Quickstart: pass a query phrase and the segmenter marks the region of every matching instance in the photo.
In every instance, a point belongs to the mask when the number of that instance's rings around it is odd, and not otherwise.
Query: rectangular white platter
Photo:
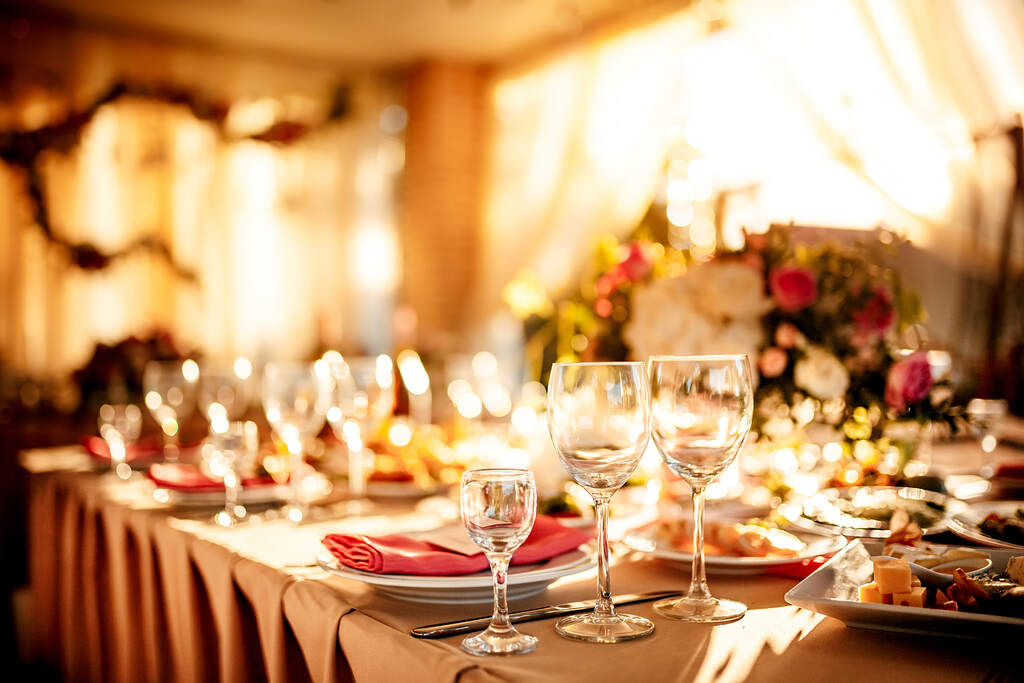
[[[785,598],[790,604],[841,620],[849,627],[901,632],[981,639],[1024,638],[1024,618],[1018,618],[977,613],[954,612],[933,608],[918,608],[858,602],[858,587],[872,579],[873,567],[869,557],[882,553],[882,543],[859,540],[849,545],[816,571],[798,584],[786,594]],[[1020,552],[985,549],[992,556],[992,570],[1003,571],[1010,557],[1021,554]]]

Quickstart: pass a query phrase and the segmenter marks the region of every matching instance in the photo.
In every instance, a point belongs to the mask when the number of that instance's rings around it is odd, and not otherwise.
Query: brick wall
[[[409,116],[406,134],[406,163],[402,189],[400,226],[403,246],[403,301],[416,312],[418,323],[418,346],[432,350],[443,350],[458,344],[452,340],[464,322],[475,281],[480,236],[482,176],[484,164],[487,109],[486,89],[488,74],[484,66],[427,61],[417,66],[409,73],[407,101]]]

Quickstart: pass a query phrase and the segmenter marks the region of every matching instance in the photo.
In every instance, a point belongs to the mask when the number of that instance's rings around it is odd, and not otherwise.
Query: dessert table
[[[787,605],[783,596],[797,581],[777,576],[710,576],[716,595],[739,599],[751,608],[741,621],[713,627],[670,621],[655,615],[649,603],[630,606],[629,611],[655,620],[653,637],[611,646],[568,641],[555,634],[552,619],[522,624],[519,629],[541,639],[536,651],[525,656],[477,658],[458,649],[462,636],[422,641],[407,634],[412,627],[487,614],[490,605],[434,605],[404,602],[382,596],[363,583],[330,575],[311,561],[327,531],[378,533],[417,529],[437,522],[421,509],[399,504],[368,518],[317,522],[296,527],[280,519],[228,530],[208,523],[212,511],[170,507],[156,502],[142,479],[125,484],[93,470],[75,448],[24,452],[20,462],[30,472],[29,553],[35,654],[57,666],[68,681],[307,681],[600,681],[869,680],[1012,680],[1020,674],[1020,661],[1006,642],[963,641],[847,628],[841,622]],[[613,593],[686,588],[689,568],[618,550],[612,574]],[[594,570],[561,579],[540,595],[511,603],[512,610],[594,597]]]

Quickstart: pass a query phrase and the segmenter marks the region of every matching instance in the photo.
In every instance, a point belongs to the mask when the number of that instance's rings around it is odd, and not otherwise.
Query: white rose
[[[693,306],[693,299],[684,278],[671,278],[656,281],[634,290],[631,317],[623,332],[624,338],[631,350],[632,357],[643,361],[653,355],[690,354],[707,353],[706,348],[717,332],[717,325]]]
[[[761,273],[747,265],[732,261],[715,261],[692,268],[686,275],[692,291],[694,303],[708,315],[735,320],[748,320],[755,321],[770,310],[773,305],[771,301],[765,294],[765,285]]]
[[[808,351],[806,357],[796,363],[794,370],[794,379],[797,386],[807,391],[820,400],[826,400],[838,398],[844,395],[849,385],[849,374],[844,365],[832,354],[820,347],[811,347]]]

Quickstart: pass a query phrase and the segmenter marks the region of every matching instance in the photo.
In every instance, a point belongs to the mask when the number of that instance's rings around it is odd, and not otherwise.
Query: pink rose
[[[781,375],[785,369],[788,363],[788,357],[785,351],[777,347],[769,347],[763,351],[758,360],[758,366],[760,371],[763,376],[771,378],[777,377]]]
[[[874,290],[875,294],[867,303],[863,309],[853,312],[852,316],[857,330],[851,341],[855,346],[860,346],[865,343],[872,343],[889,332],[895,317],[895,312],[892,302],[892,296],[886,287],[882,285],[875,285]]]
[[[789,349],[797,346],[801,346],[805,341],[804,336],[796,326],[787,322],[783,322],[776,328],[775,335],[775,341],[778,346],[784,349]]]
[[[927,397],[933,385],[933,379],[930,366],[924,352],[917,352],[898,361],[892,365],[888,373],[885,394],[885,399],[888,405],[898,411],[903,412],[909,403],[915,403]]]
[[[778,267],[771,270],[769,281],[771,293],[776,302],[782,310],[792,312],[803,309],[817,301],[818,293],[816,279],[814,273],[810,269],[799,267],[791,266],[789,267]]]

